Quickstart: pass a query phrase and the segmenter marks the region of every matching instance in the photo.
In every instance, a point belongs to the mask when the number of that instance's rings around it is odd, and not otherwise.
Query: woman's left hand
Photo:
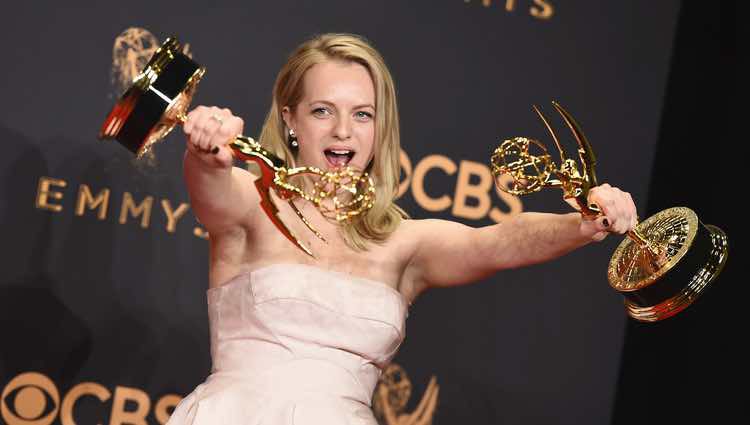
[[[589,191],[588,198],[589,205],[596,205],[602,213],[594,219],[588,219],[584,218],[581,223],[581,233],[585,236],[597,241],[601,241],[610,233],[624,234],[635,228],[638,221],[636,207],[630,194],[610,185],[606,183],[593,188]]]

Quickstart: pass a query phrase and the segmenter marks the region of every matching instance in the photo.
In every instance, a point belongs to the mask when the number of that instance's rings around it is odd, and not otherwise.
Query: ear
[[[291,108],[288,106],[284,106],[281,111],[283,121],[288,129],[292,129],[296,128],[296,126],[294,120],[294,115],[292,112]]]

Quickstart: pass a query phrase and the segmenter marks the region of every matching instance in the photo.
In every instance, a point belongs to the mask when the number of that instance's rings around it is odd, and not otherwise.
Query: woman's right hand
[[[233,163],[233,156],[231,150],[227,145],[238,135],[243,133],[244,121],[231,113],[230,109],[214,107],[198,106],[187,114],[187,118],[183,126],[183,130],[186,135],[188,151],[198,158],[206,165],[217,168],[230,168]]]

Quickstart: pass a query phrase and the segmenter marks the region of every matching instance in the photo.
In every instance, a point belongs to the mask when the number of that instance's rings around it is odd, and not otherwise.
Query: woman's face
[[[295,108],[283,107],[282,114],[287,127],[293,129],[296,134],[299,145],[297,159],[297,166],[313,166],[325,169],[348,166],[361,170],[365,169],[372,159],[374,154],[375,122],[375,94],[373,82],[366,68],[355,62],[327,61],[311,67],[303,76],[304,92],[303,98]]]

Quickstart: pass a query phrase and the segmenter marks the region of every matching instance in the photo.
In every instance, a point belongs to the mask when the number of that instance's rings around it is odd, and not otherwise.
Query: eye
[[[368,121],[372,119],[374,115],[370,113],[365,111],[359,111],[355,113],[355,117],[360,120],[363,121]]]
[[[327,108],[323,107],[319,107],[312,110],[312,114],[315,116],[320,117],[325,117],[331,115],[331,111]]]

